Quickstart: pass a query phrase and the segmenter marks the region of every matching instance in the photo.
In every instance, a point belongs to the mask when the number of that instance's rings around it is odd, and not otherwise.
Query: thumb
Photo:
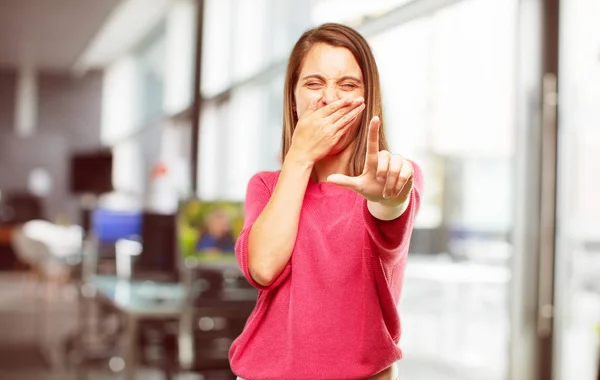
[[[352,177],[340,174],[332,174],[327,177],[327,182],[356,191],[358,191],[358,177]]]

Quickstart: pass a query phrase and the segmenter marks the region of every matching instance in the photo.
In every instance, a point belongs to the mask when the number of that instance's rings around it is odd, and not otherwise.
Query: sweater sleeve
[[[409,205],[402,215],[393,220],[387,221],[380,220],[372,216],[368,209],[366,198],[362,202],[362,210],[368,235],[376,247],[383,259],[389,258],[394,259],[403,252],[407,252],[416,216],[420,207],[421,196],[423,189],[423,179],[421,170],[417,164],[411,162],[414,168],[413,183],[413,187],[409,196]]]
[[[276,288],[289,274],[291,270],[291,265],[289,261],[282,272],[274,282],[268,286],[263,286],[256,282],[252,277],[249,270],[248,255],[248,244],[250,231],[255,221],[260,215],[271,197],[271,188],[267,182],[266,173],[258,173],[251,178],[248,185],[245,205],[244,226],[237,240],[235,250],[237,260],[240,268],[251,285],[260,290],[268,290]]]

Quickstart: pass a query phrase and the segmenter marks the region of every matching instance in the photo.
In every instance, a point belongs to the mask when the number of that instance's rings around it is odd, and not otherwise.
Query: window
[[[283,96],[283,78],[286,60],[296,39],[310,26],[308,2],[285,2],[277,0],[207,0],[205,14],[202,84],[203,105],[200,126],[198,193],[201,198],[244,200],[248,180],[258,171],[280,169],[280,161]]]
[[[336,0],[313,0],[311,10],[311,18],[313,25],[317,25],[328,22],[336,22],[351,25],[356,25],[362,23],[366,17],[376,17],[401,6],[415,0],[380,0],[358,1]]]

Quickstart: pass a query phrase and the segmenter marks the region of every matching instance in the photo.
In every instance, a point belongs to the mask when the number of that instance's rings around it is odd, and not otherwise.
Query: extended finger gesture
[[[362,174],[356,177],[352,177],[340,174],[329,175],[327,182],[348,188],[357,192],[369,201],[395,205],[404,203],[407,199],[413,184],[413,167],[411,162],[398,155],[394,155],[385,150],[379,151],[379,131],[381,123],[379,117],[374,117],[369,124],[368,139],[365,164]]]

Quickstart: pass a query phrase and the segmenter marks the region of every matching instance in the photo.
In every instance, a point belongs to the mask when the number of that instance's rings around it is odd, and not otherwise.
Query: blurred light
[[[119,239],[116,243],[117,254],[121,254],[131,256],[138,256],[142,251],[142,244],[137,241],[126,239]]]
[[[43,197],[49,195],[51,191],[52,187],[52,179],[47,169],[43,168],[36,168],[30,172],[28,179],[28,188],[29,192],[38,197]]]
[[[114,372],[118,372],[122,371],[125,367],[125,362],[122,358],[118,357],[112,357],[109,361],[109,368]]]
[[[16,133],[21,137],[28,137],[34,135],[37,123],[38,107],[38,78],[36,70],[31,67],[25,67],[19,71],[17,87],[15,116],[16,126]]]
[[[198,261],[196,258],[192,257],[186,257],[184,261],[186,269],[187,268],[194,268],[197,266],[198,262]]]
[[[121,278],[128,278],[131,276],[132,264],[132,256],[139,256],[142,251],[142,244],[137,241],[126,239],[118,239],[115,245],[116,247],[116,268],[117,276]]]
[[[199,326],[200,330],[205,331],[209,331],[214,329],[215,325],[215,323],[213,319],[209,317],[202,317],[199,321]]]

